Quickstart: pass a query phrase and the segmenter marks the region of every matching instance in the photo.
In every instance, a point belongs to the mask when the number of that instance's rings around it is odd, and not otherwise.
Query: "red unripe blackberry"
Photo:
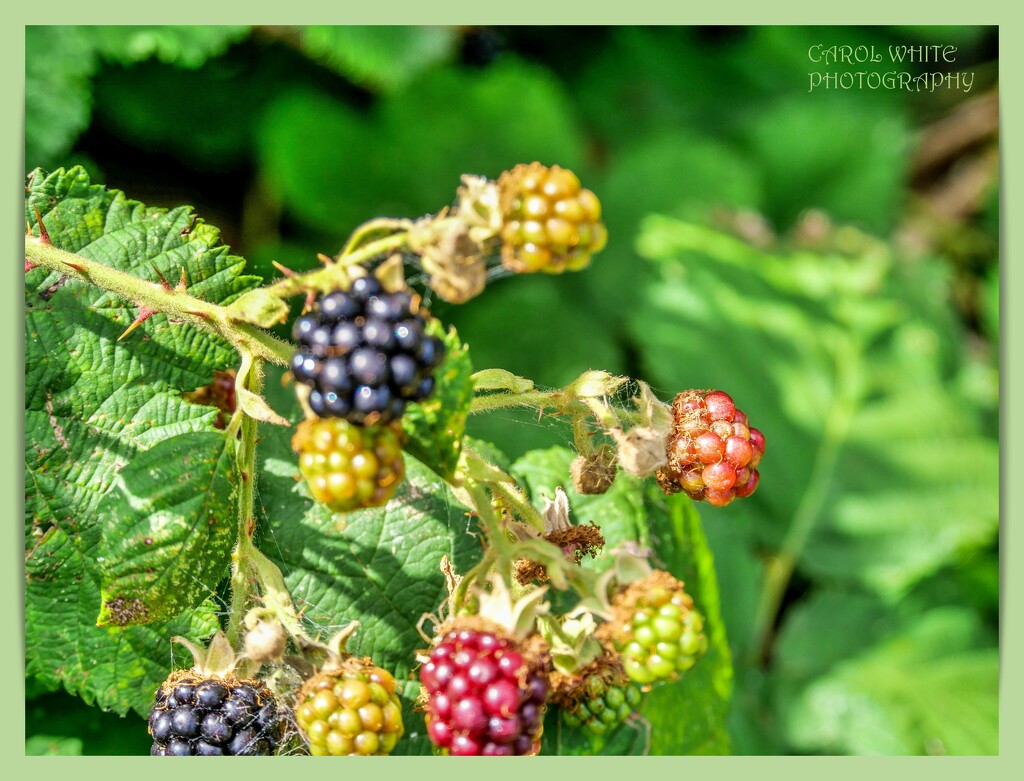
[[[684,492],[693,499],[717,506],[726,506],[735,498],[744,498],[752,494],[759,481],[757,469],[764,452],[765,441],[761,431],[749,427],[748,417],[737,408],[731,397],[726,392],[689,390],[677,395],[673,402],[673,428],[667,440],[667,464],[657,471],[657,482],[666,493]]]
[[[503,256],[503,266],[517,273],[547,272],[554,273],[585,268],[590,262],[592,253],[599,251],[606,245],[607,231],[600,219],[601,211],[600,202],[591,191],[583,188],[574,172],[555,166],[548,168],[538,163],[518,166],[502,174],[498,181],[501,196]]]
[[[437,748],[450,755],[529,755],[538,753],[548,687],[545,659],[538,659],[502,633],[481,628],[457,627],[445,633],[431,650],[420,671],[429,737]]]
[[[315,756],[381,756],[390,754],[404,732],[400,700],[396,692],[396,681],[391,674],[373,664],[370,658],[350,658],[326,669],[309,679],[299,692],[295,713],[297,722],[308,744],[310,753]]]
[[[179,670],[172,674],[157,692],[155,704],[149,715],[149,732],[154,740],[150,754],[158,756],[272,755],[283,738],[283,726],[274,696],[262,682],[257,680],[241,680],[233,676],[204,675],[192,670]]]
[[[398,425],[358,427],[341,418],[319,418],[300,422],[292,441],[292,448],[299,453],[299,468],[313,496],[335,512],[345,512],[362,508],[382,506],[392,498],[405,473]]]

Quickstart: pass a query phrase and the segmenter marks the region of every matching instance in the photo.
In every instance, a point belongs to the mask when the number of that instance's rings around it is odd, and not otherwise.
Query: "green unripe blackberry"
[[[382,506],[393,496],[405,473],[398,425],[359,427],[341,418],[308,419],[299,425],[292,441],[292,448],[299,453],[299,468],[315,498],[335,512],[345,512],[357,509]]]
[[[640,688],[629,679],[619,659],[614,654],[605,654],[574,678],[561,678],[555,681],[551,699],[562,707],[562,720],[567,727],[583,729],[595,736],[607,735],[624,722],[640,705],[643,696]]]
[[[309,679],[300,691],[295,712],[296,720],[313,756],[380,756],[390,754],[404,733],[401,706],[393,676],[375,665],[369,658],[359,659],[351,658],[339,664],[329,667]]]
[[[624,671],[632,681],[643,686],[677,678],[692,668],[706,651],[708,644],[703,629],[703,616],[694,608],[692,599],[683,589],[683,584],[667,573],[657,570],[643,580],[633,583],[612,600],[615,618],[600,630],[609,637],[621,655]]]
[[[548,168],[537,162],[527,165],[520,165],[502,174],[498,181],[501,197],[503,254],[501,263],[515,273],[560,273],[566,270],[580,270],[590,263],[592,253],[602,250],[607,240],[607,231],[600,219],[601,207],[598,198],[589,190],[583,188],[573,171],[555,166]]]

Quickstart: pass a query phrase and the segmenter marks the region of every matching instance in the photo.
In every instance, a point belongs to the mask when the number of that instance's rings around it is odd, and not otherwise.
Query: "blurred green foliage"
[[[998,752],[998,431],[999,193],[995,175],[953,215],[928,210],[956,173],[997,142],[994,132],[957,147],[941,165],[925,169],[916,154],[923,139],[967,101],[996,88],[995,28],[379,28],[29,27],[26,31],[26,170],[85,161],[95,178],[155,205],[197,204],[257,274],[272,275],[271,259],[302,269],[338,249],[355,225],[374,216],[419,216],[450,204],[462,173],[491,175],[531,159],[573,168],[602,201],[611,240],[587,272],[552,278],[494,278],[483,296],[459,308],[435,302],[434,312],[457,327],[477,369],[498,366],[557,387],[589,367],[627,373],[650,382],[665,400],[687,387],[723,387],[768,437],[758,493],[721,511],[699,507],[717,574],[735,676],[728,745],[737,753],[985,754]],[[952,69],[976,73],[972,92],[808,91],[809,46],[819,45],[953,44],[959,47]],[[28,682],[27,753],[135,753],[138,728],[92,712],[69,696],[40,692]],[[469,421],[469,433],[497,444],[513,460],[533,448],[569,444],[568,433],[528,415],[507,413]]]

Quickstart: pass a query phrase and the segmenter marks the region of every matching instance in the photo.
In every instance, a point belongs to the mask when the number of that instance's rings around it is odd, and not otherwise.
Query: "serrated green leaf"
[[[467,347],[462,344],[454,328],[445,333],[437,321],[432,321],[427,330],[445,342],[446,352],[444,362],[434,371],[435,389],[428,400],[409,406],[402,418],[402,426],[408,438],[405,449],[446,479],[452,476],[458,463],[469,410],[473,395],[472,365]]]
[[[124,343],[116,341],[136,312],[130,304],[99,290],[38,268],[26,274],[26,440],[26,668],[49,684],[58,684],[105,709],[146,711],[154,687],[167,675],[167,639],[176,633],[201,639],[214,631],[217,618],[208,603],[167,623],[122,629],[96,627],[105,554],[117,540],[101,538],[100,506],[118,474],[138,456],[169,439],[200,432],[216,435],[217,410],[184,402],[180,393],[208,384],[236,358],[225,342],[189,326],[169,324],[163,315],[154,315]],[[54,245],[157,282],[154,265],[168,278],[175,278],[185,268],[192,293],[221,304],[252,286],[252,279],[241,275],[244,261],[228,254],[215,229],[196,220],[188,209],[154,209],[92,184],[81,168],[47,174],[37,170],[29,177],[25,219],[34,227],[38,208]]]
[[[676,682],[657,687],[647,696],[641,712],[651,725],[651,753],[656,754],[717,755],[730,753],[730,743],[726,723],[732,693],[733,671],[730,649],[720,611],[720,594],[713,559],[695,505],[681,493],[667,498],[655,486],[647,484],[645,505],[655,554],[665,568],[683,581],[705,619],[705,629],[709,642],[708,651],[695,667]]]
[[[115,627],[96,627],[96,614],[101,602],[99,579],[99,531],[95,524],[79,523],[73,539],[55,525],[26,560],[26,672],[82,698],[87,703],[122,714],[131,709],[144,716],[151,708],[154,691],[167,676],[170,656],[169,638],[177,634],[199,639],[212,635],[219,627],[216,608],[210,601],[169,621],[145,626]]]
[[[103,563],[101,581],[103,602],[97,624],[122,626],[167,620],[201,603],[225,575],[235,537],[234,494],[236,480],[233,443],[218,434],[199,432],[165,440],[134,459],[116,475],[113,486],[98,507],[103,528],[100,550]]]
[[[627,752],[649,752],[656,755],[721,754],[730,752],[725,723],[732,690],[732,661],[720,612],[719,595],[713,560],[697,513],[691,501],[682,495],[666,497],[647,482],[619,473],[609,491],[601,495],[579,495],[571,486],[568,469],[575,454],[563,447],[530,452],[514,464],[513,471],[524,480],[536,505],[543,496],[553,497],[556,486],[565,488],[575,524],[595,521],[606,538],[606,551],[632,540],[654,549],[653,563],[683,580],[704,618],[710,649],[697,665],[677,682],[657,687],[647,696],[640,712],[652,727],[649,737],[638,733],[635,725],[623,725],[603,746],[559,723],[557,753]],[[612,557],[606,554],[585,566],[603,569],[612,564]]]
[[[660,285],[650,287],[645,304],[632,318],[632,331],[640,339],[648,379],[672,393],[692,387],[725,389],[768,440],[757,493],[722,510],[772,546],[778,546],[798,515],[807,535],[799,553],[799,569],[817,576],[858,581],[888,594],[898,594],[915,582],[994,538],[998,522],[998,447],[979,433],[976,411],[949,386],[952,358],[962,351],[962,333],[936,312],[949,289],[928,275],[896,273],[878,253],[852,259],[803,253],[779,256],[757,250],[722,234],[671,220],[651,218],[640,241],[641,253],[659,262]],[[711,345],[718,351],[715,361],[708,358]]]
[[[446,60],[451,55],[456,39],[455,28],[434,26],[347,26],[308,26],[301,33],[302,48],[312,57],[322,61],[356,83],[375,90],[390,91],[402,86],[423,70]]]
[[[409,754],[431,754],[422,714],[412,707],[419,692],[418,683],[408,679],[417,662],[410,650],[428,646],[416,629],[422,615],[436,612],[448,595],[439,561],[447,555],[459,573],[466,572],[479,557],[482,539],[475,520],[466,513],[435,473],[408,454],[406,458],[407,478],[387,507],[335,516],[305,494],[288,441],[288,433],[275,428],[267,430],[258,455],[263,466],[258,487],[267,542],[263,551],[281,567],[290,590],[299,597],[305,618],[321,628],[324,636],[356,619],[361,626],[346,647],[355,654],[372,656],[377,664],[391,671],[400,682],[406,733],[396,751]],[[290,463],[291,473],[282,468]]]

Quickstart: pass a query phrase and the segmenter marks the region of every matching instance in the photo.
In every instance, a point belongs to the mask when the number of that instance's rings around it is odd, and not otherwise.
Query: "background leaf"
[[[352,26],[309,26],[302,31],[302,46],[311,57],[324,62],[355,82],[371,89],[392,90],[403,85],[425,68],[445,60],[450,56],[455,40],[455,32],[452,28],[435,26],[426,27]]]

